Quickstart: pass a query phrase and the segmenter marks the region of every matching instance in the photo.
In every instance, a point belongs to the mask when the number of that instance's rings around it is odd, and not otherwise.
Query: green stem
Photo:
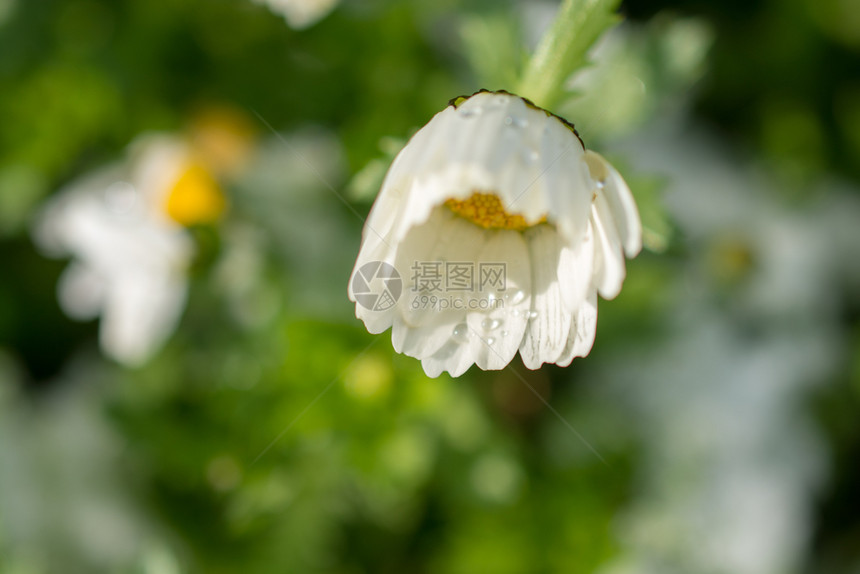
[[[542,38],[527,66],[520,82],[517,94],[533,101],[539,106],[548,109],[558,104],[564,93],[564,84],[574,71],[586,64],[587,52],[602,33],[617,22],[619,18],[613,13],[620,0],[564,0],[554,21]]]

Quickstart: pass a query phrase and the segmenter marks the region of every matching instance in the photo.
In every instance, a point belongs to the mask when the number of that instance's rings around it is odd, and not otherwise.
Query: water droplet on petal
[[[531,319],[536,319],[539,315],[540,314],[536,311],[532,311],[528,313],[528,318]]]
[[[472,118],[480,115],[483,111],[482,107],[474,106],[466,108],[461,107],[458,111],[459,115],[464,118]]]
[[[493,345],[495,342],[495,338],[491,337],[490,337],[486,339],[486,343],[489,345]]]
[[[524,150],[522,153],[522,157],[523,161],[527,164],[531,164],[536,162],[539,158],[539,152],[532,150]]]
[[[525,128],[528,124],[527,120],[523,118],[511,116],[506,116],[504,120],[505,125],[516,128]]]
[[[462,343],[467,342],[470,336],[469,326],[465,323],[460,323],[453,328],[452,334],[452,338],[455,342]]]
[[[604,180],[600,179],[602,180],[597,180],[596,185],[598,189],[603,189],[605,186],[605,180]]]
[[[525,293],[521,290],[516,290],[518,291],[506,293],[504,297],[506,302],[512,305],[517,305],[525,299]]]
[[[487,331],[492,331],[496,329],[502,325],[502,321],[497,319],[487,318],[482,321],[481,324],[482,328]]]
[[[506,330],[502,330],[500,333],[501,336],[503,337],[507,337],[509,334],[510,333]]]

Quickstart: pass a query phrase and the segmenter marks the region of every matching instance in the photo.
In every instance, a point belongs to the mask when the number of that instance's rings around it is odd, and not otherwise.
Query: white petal
[[[418,292],[415,284],[416,274],[414,268],[420,262],[440,262],[444,266],[444,261],[474,261],[484,243],[485,230],[456,216],[448,208],[440,207],[433,211],[427,221],[413,228],[401,242],[394,244],[394,248],[385,261],[395,267],[402,281],[402,290],[397,305],[384,310],[376,310],[367,307],[368,301],[356,302],[356,316],[363,321],[370,332],[380,333],[393,326],[392,340],[396,347],[406,344],[408,328],[419,327],[429,321],[439,325],[438,309],[427,305],[416,308],[412,306],[422,295],[447,298],[468,297],[469,293]],[[365,265],[372,262],[362,249],[349,284],[350,299],[356,301],[354,286],[356,282],[356,273]],[[444,312],[448,322],[455,323],[465,318],[465,310],[453,310]],[[425,349],[413,348],[412,352],[427,356],[439,348],[432,343]]]
[[[558,278],[558,269],[562,246],[556,231],[548,225],[541,225],[525,233],[529,248],[532,271],[532,305],[527,328],[519,350],[525,366],[530,369],[538,369],[542,363],[554,363],[564,349],[570,329],[571,315],[564,304]]]
[[[59,303],[64,312],[71,318],[79,320],[89,320],[98,316],[102,308],[106,294],[105,278],[100,276],[93,270],[78,262],[72,262],[63,272],[57,286]]]
[[[435,115],[401,150],[387,174],[375,206],[368,219],[354,273],[365,263],[376,260],[392,261],[403,278],[404,294],[395,306],[383,312],[370,312],[357,305],[356,312],[371,332],[380,332],[391,326],[394,349],[420,359],[431,377],[446,371],[457,377],[475,363],[482,369],[502,369],[519,349],[529,369],[548,361],[569,364],[573,357],[587,354],[594,339],[597,292],[609,299],[619,293],[625,274],[624,252],[633,256],[641,247],[641,226],[632,195],[620,175],[600,155],[585,151],[578,137],[563,122],[516,97],[500,93],[479,93]],[[416,295],[431,295],[414,289],[413,264],[421,262],[504,262],[507,266],[508,296],[514,289],[524,294],[503,309],[481,310],[465,308],[445,311],[431,306],[411,307]],[[509,213],[523,215],[529,223],[538,224],[545,216],[547,223],[523,233],[506,230],[485,230],[456,216],[441,204],[450,199],[465,199],[477,192],[496,194]],[[483,294],[475,291],[459,293],[442,292],[437,295],[444,300],[466,302]]]
[[[433,313],[428,320],[417,326],[408,325],[400,315],[396,315],[392,329],[392,345],[395,351],[419,359],[423,359],[431,356],[453,339],[456,326],[464,322],[465,312],[454,310],[447,310]]]
[[[587,169],[581,161],[583,150],[579,139],[559,119],[526,105],[519,97],[502,94],[478,93],[456,108],[449,107],[434,116],[407,144],[392,164],[383,186],[381,196],[402,195],[394,236],[396,242],[401,240],[413,226],[425,221],[434,207],[451,198],[464,199],[477,191],[497,194],[512,213],[520,214],[535,223],[548,212],[560,208],[570,230],[583,232],[587,217],[577,206],[588,194],[581,191],[587,186]],[[565,198],[574,191],[582,195],[571,202]]]
[[[473,334],[471,345],[475,348],[475,362],[481,368],[487,370],[496,370],[504,368],[515,356],[522,341],[531,305],[531,269],[528,249],[521,233],[506,230],[493,231],[478,258],[479,263],[495,263],[502,262],[506,264],[506,287],[503,299],[505,307],[484,312],[469,312],[467,322]]]
[[[422,363],[427,374],[435,377],[445,370],[455,377],[462,374],[473,364],[477,363],[480,368],[487,370],[503,369],[514,357],[523,338],[531,304],[531,276],[528,251],[521,233],[507,230],[490,231],[486,245],[477,258],[477,263],[506,263],[506,290],[500,295],[502,306],[485,310],[472,310],[468,312],[465,321],[457,324],[450,331],[450,340],[430,356],[423,359]]]
[[[630,190],[626,183],[616,169],[601,156],[595,152],[588,150],[584,155],[593,179],[604,184],[603,192],[608,203],[612,216],[621,238],[625,253],[629,257],[635,257],[642,248],[642,228],[638,210]]]
[[[420,246],[420,242],[397,244],[390,239],[386,241],[376,235],[366,236],[349,279],[348,286],[348,298],[355,303],[355,313],[357,318],[363,321],[369,332],[379,334],[391,327],[397,314],[397,305],[378,307],[378,297],[383,287],[382,283],[388,281],[390,273],[385,266],[392,266],[400,280],[400,300],[405,292],[403,270],[398,268],[396,261],[399,251]],[[427,236],[430,242],[438,235],[442,221],[437,218],[424,223],[419,234]]]
[[[394,244],[393,235],[393,228],[403,206],[401,199],[393,194],[380,194],[365,222],[362,234],[362,245],[361,249],[367,260],[383,260],[393,248]]]
[[[353,282],[356,272],[366,264],[375,261],[381,261],[392,262],[396,249],[396,244],[386,230],[394,220],[397,210],[396,201],[381,201],[377,200],[364,226],[362,242],[348,285],[348,296],[351,301],[356,301],[353,289]]]
[[[593,345],[596,333],[597,307],[596,291],[591,291],[585,301],[573,317],[566,345],[557,361],[558,365],[564,367],[569,365],[575,357],[584,357],[588,355]]]
[[[254,0],[255,2],[267,4],[272,11],[279,13],[283,16],[289,26],[298,29],[302,29],[310,26],[327,15],[334,7],[337,3],[337,0]]]
[[[149,217],[172,223],[163,207],[175,183],[192,161],[192,151],[187,143],[180,138],[162,134],[149,134],[136,139],[129,149],[131,158],[129,168],[129,176],[149,209]]]
[[[431,216],[431,222],[439,222],[435,225],[429,226],[425,224],[414,229],[403,242],[403,248],[398,250],[397,267],[404,276],[405,288],[399,311],[406,323],[410,325],[420,325],[431,315],[436,313],[433,307],[415,304],[417,298],[434,296],[439,297],[443,296],[453,304],[459,302],[466,305],[468,300],[485,296],[479,290],[479,284],[475,284],[473,289],[465,291],[444,291],[444,284],[436,291],[420,290],[416,282],[419,278],[413,267],[420,263],[439,263],[441,276],[445,275],[447,262],[461,262],[472,263],[475,275],[479,272],[479,256],[485,245],[490,232],[455,215],[445,207],[438,207]],[[458,317],[465,318],[465,306],[462,306]]]
[[[573,313],[578,311],[592,283],[594,266],[595,246],[591,224],[589,223],[584,237],[573,246],[564,244],[559,256],[557,273],[562,300],[568,312]]]
[[[69,253],[69,243],[70,231],[68,227],[69,213],[79,209],[82,202],[89,203],[109,189],[111,185],[127,177],[125,166],[117,163],[82,177],[52,196],[36,219],[33,231],[34,240],[42,252],[51,257],[60,257]]]
[[[465,325],[467,312],[470,302],[486,298],[488,294],[481,292],[477,276],[473,289],[465,291],[446,291],[443,284],[440,289],[432,291],[420,290],[416,283],[420,278],[414,267],[421,262],[439,263],[439,272],[444,278],[446,262],[470,262],[474,274],[480,273],[480,255],[490,233],[476,225],[456,216],[445,207],[438,207],[431,216],[431,221],[438,219],[441,223],[428,234],[426,224],[413,229],[404,241],[405,248],[398,251],[397,267],[404,275],[404,293],[393,328],[392,341],[395,350],[420,359],[433,355],[452,338],[456,339],[454,332],[456,325]],[[444,300],[445,308],[435,307],[426,303],[433,299]]]
[[[117,278],[109,287],[100,329],[100,341],[105,352],[120,362],[133,366],[143,363],[160,347],[174,329],[178,321],[186,299],[186,282],[180,277],[147,273],[140,273]]]
[[[423,278],[416,269],[423,263],[438,264],[439,276],[444,277],[444,262],[454,260],[473,260],[484,243],[483,230],[457,217],[445,207],[435,209],[428,222],[412,230],[403,243],[403,247],[398,250],[397,267],[404,279],[404,291],[398,305],[392,332],[392,344],[397,351],[420,359],[432,355],[451,338],[454,326],[465,320],[465,309],[435,307],[429,302],[446,297],[455,297],[456,293],[443,293],[444,285],[432,290],[420,289],[418,283]]]
[[[439,376],[442,372],[446,371],[453,377],[458,377],[465,373],[471,365],[475,364],[474,348],[468,344],[463,344],[454,341],[450,341],[433,355],[422,360],[422,366],[426,374],[430,377],[434,378]]]
[[[568,128],[556,120],[555,124],[549,121],[542,143],[541,160],[544,166],[542,178],[549,208],[549,221],[555,224],[562,236],[572,243],[583,237],[587,229],[593,185],[583,158],[584,153],[580,142]]]
[[[595,231],[595,251],[594,284],[601,296],[607,299],[612,299],[619,293],[626,273],[624,257],[620,240],[609,207],[603,194],[598,194],[592,206],[592,214],[591,221]]]
[[[396,158],[383,184],[383,191],[390,190],[402,196],[402,203],[393,232],[394,241],[401,241],[413,226],[423,223],[435,207],[452,197],[466,198],[475,190],[491,185],[491,178],[480,166],[463,161],[452,163],[447,160],[450,148],[472,133],[459,124],[456,109],[448,107],[434,116],[429,123],[416,133]]]

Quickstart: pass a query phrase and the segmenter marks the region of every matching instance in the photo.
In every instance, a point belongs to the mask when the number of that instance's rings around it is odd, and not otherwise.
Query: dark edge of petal
[[[530,100],[512,93],[504,89],[496,90],[490,90],[482,88],[470,95],[463,95],[453,98],[448,102],[448,106],[452,106],[456,109],[464,102],[476,95],[481,93],[500,94],[507,95],[521,99],[526,105],[536,110],[543,112],[549,117],[553,117],[559,121],[573,133],[579,139],[584,151],[586,148],[584,142],[578,133],[573,123],[562,117],[538,106]]]

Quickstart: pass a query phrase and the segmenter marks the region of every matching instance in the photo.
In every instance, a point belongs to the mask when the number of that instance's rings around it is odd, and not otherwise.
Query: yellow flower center
[[[220,218],[226,207],[226,201],[222,192],[214,178],[202,165],[194,163],[189,165],[176,182],[166,198],[165,210],[169,217],[181,225],[188,226],[198,224],[212,223]]]
[[[256,134],[252,123],[240,111],[227,107],[210,106],[198,111],[190,126],[190,140],[206,166],[218,173],[229,172],[239,169],[247,160],[252,150]]]
[[[546,217],[541,218],[536,224],[529,224],[523,216],[515,214],[511,214],[506,211],[499,197],[494,194],[475,192],[466,200],[449,199],[444,204],[457,215],[466,219],[486,229],[503,229],[521,231],[538,224],[546,222]]]

